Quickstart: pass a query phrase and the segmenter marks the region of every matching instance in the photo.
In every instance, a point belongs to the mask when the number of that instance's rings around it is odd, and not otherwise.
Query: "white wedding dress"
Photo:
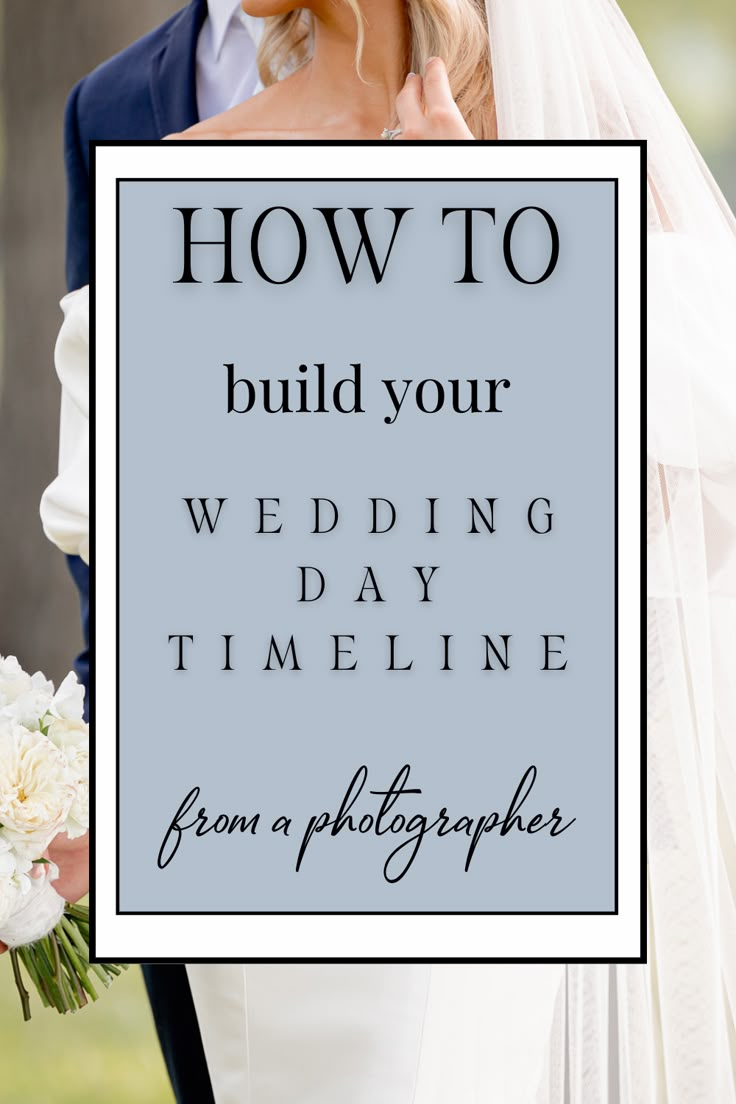
[[[356,965],[191,965],[187,967],[217,1104],[736,1104],[736,680],[732,661],[736,618],[736,220],[662,91],[627,23],[613,0],[488,0],[499,137],[506,138],[648,138],[648,292],[649,414],[647,428],[648,893],[649,903],[648,966]],[[89,558],[88,297],[84,288],[61,301],[66,314],[55,357],[63,393],[59,475],[43,497],[42,514],[46,534],[66,551]]]
[[[189,965],[187,969],[217,1104],[523,1104],[537,1100],[538,1085],[544,1080],[545,1050],[564,966],[478,966],[474,965],[334,964]]]

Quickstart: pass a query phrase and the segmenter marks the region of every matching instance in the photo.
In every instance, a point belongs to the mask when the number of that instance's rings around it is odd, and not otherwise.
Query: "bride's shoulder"
[[[284,81],[268,87],[249,99],[224,112],[198,123],[182,132],[168,135],[164,140],[232,140],[240,138],[270,136],[288,128],[288,113],[284,115],[284,108],[287,102],[282,85],[287,84],[288,78]]]

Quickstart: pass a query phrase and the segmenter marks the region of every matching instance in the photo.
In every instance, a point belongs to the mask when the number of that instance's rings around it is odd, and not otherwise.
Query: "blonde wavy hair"
[[[496,131],[489,35],[484,0],[406,0],[411,39],[410,55],[407,59],[407,71],[422,72],[428,57],[441,57],[446,63],[453,95],[470,129],[476,138],[496,138]],[[275,83],[287,72],[293,72],[311,59],[313,44],[313,19],[310,11],[298,9],[291,12],[267,18],[258,51],[258,64],[261,80],[265,86]],[[344,0],[355,16],[358,30],[356,64],[359,75],[365,35],[365,20],[359,0]]]

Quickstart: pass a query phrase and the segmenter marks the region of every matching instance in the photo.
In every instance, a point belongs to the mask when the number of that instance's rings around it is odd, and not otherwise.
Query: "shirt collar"
[[[208,15],[211,26],[213,50],[218,61],[226,36],[233,19],[239,18],[257,45],[262,29],[263,21],[247,14],[242,11],[239,0],[208,0]]]

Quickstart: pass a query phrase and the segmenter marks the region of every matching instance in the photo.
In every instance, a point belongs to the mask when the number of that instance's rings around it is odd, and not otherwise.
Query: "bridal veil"
[[[736,349],[736,219],[658,81],[632,29],[614,0],[486,0],[492,53],[498,134],[501,139],[647,139],[648,363],[646,465],[647,547],[646,622],[648,775],[647,848],[649,931],[647,966],[569,966],[562,969],[538,1104],[589,1104],[612,1101],[628,1104],[729,1104],[736,1101],[736,669]],[[535,967],[520,967],[531,990]]]

